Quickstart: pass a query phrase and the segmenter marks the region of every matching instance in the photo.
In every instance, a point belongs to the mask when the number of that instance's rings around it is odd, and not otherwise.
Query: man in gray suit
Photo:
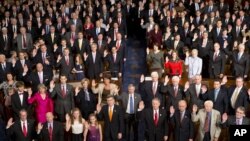
[[[125,112],[125,121],[126,131],[125,129],[126,140],[129,141],[131,140],[132,141],[130,138],[131,136],[131,128],[133,128],[133,134],[134,132],[133,140],[136,141],[138,140],[137,134],[138,136],[137,129],[137,122],[135,117],[139,104],[139,103],[141,100],[141,96],[139,94],[135,93],[135,86],[133,84],[129,84],[128,87],[128,92],[126,93],[121,93],[123,94],[117,97],[120,101],[122,105],[122,107]]]
[[[65,116],[66,114],[71,112],[71,111],[74,107],[74,101],[73,86],[70,85],[65,82],[67,82],[67,78],[65,75],[61,75],[60,78],[60,82],[59,84],[55,84],[53,80],[50,83],[50,88],[49,90],[51,98],[53,98],[54,102],[55,110],[56,116],[57,114],[57,119],[62,122],[65,122]]]
[[[69,25],[75,25],[76,27],[76,33],[77,33],[83,30],[83,26],[82,22],[78,17],[76,13],[72,13],[72,18],[69,22]]]
[[[193,55],[191,56],[189,56],[189,52],[186,52],[186,54],[185,65],[188,66],[188,77],[190,81],[193,81],[194,80],[194,76],[198,74],[198,75],[201,74],[202,70],[202,59],[198,57],[198,51],[197,49],[193,49],[191,54]]]
[[[26,33],[26,31],[25,27],[21,27],[20,30],[20,34],[16,34],[15,32],[14,37],[14,43],[17,43],[17,50],[18,52],[22,51],[29,52],[32,48],[33,46],[33,42],[32,37],[30,33]]]

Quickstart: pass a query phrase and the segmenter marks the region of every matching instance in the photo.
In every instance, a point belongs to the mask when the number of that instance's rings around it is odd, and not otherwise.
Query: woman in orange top
[[[182,75],[183,70],[182,66],[183,64],[182,60],[180,60],[176,51],[173,51],[171,55],[172,57],[170,61],[168,57],[166,57],[164,67],[165,65],[165,69],[168,70],[170,76],[177,76],[181,77]]]

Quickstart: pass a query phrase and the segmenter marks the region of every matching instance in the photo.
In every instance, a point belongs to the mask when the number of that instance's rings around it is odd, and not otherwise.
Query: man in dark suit
[[[220,52],[220,45],[219,43],[215,43],[214,46],[214,51],[209,53],[209,74],[210,78],[221,78],[223,77],[226,60],[225,55],[221,50]]]
[[[250,125],[250,121],[249,118],[245,117],[246,116],[245,113],[245,108],[241,106],[240,106],[236,109],[235,114],[235,115],[228,116],[226,113],[222,115],[222,121],[221,126],[224,128],[229,127],[231,125]]]
[[[73,23],[71,26],[70,24],[70,31],[65,34],[64,37],[66,40],[68,45],[73,46],[74,45],[74,41],[78,38],[77,36],[76,27]]]
[[[204,11],[202,12],[207,13],[209,13],[214,12],[218,10],[218,7],[214,4],[213,0],[209,0],[208,5],[204,7]]]
[[[194,83],[193,83],[187,86],[189,86],[190,87],[185,86],[188,85],[186,83],[185,85],[184,91],[188,102],[189,111],[190,109],[191,111],[194,104],[198,106],[200,110],[204,105],[204,101],[201,96],[202,96],[202,76],[200,75],[195,75],[194,78]]]
[[[42,123],[38,123],[37,133],[38,135],[39,140],[46,141],[64,141],[64,128],[62,124],[62,123],[59,122],[54,120],[54,118],[53,113],[49,112],[47,114],[46,112],[46,117],[47,121],[43,124]]]
[[[95,28],[93,28],[91,32],[91,36],[95,39],[97,39],[97,38],[100,33],[104,35],[107,35],[105,33],[105,29],[101,27],[101,23],[98,19],[95,24]]]
[[[181,38],[180,39],[180,34],[176,34],[174,37],[174,41],[173,39],[171,43],[171,48],[172,50],[176,50],[180,58],[181,57],[182,58],[184,54],[183,51],[184,43],[180,40]]]
[[[107,56],[106,57],[104,56],[106,61],[108,64],[108,71],[110,71],[113,78],[114,77],[120,77],[122,76],[123,60],[122,56],[121,55],[117,53],[117,49],[114,45],[114,47],[112,47],[111,52],[111,54],[103,53]]]
[[[240,19],[236,19],[235,23],[235,27],[234,25],[233,28],[231,32],[232,36],[233,36],[233,40],[236,41],[237,41],[241,42],[243,38],[243,35],[241,31],[242,31],[242,23]]]
[[[126,137],[125,137],[127,141],[129,141],[131,140],[130,137],[133,136],[133,140],[136,141],[138,140],[138,132],[136,116],[137,110],[139,107],[139,103],[141,100],[141,96],[137,93],[135,93],[135,87],[133,84],[129,84],[128,87],[128,92],[121,95],[116,98],[121,102],[123,110],[124,110],[125,114],[125,124],[126,128],[125,133]],[[133,135],[131,135],[131,129],[133,129]]]
[[[122,35],[121,33],[117,33],[116,36],[116,41],[111,42],[110,47],[110,51],[111,49],[111,48],[115,46],[117,49],[118,54],[120,54],[120,55],[125,62],[126,60],[127,54],[126,45],[126,41],[122,39]]]
[[[118,12],[117,14],[117,18],[116,21],[118,24],[119,30],[123,33],[125,38],[127,38],[127,28],[126,19],[123,17],[122,12]]]
[[[72,56],[70,56],[70,52],[68,48],[65,48],[63,52],[63,56],[61,56],[59,55],[57,59],[56,66],[60,71],[60,74],[66,75],[66,76],[69,80],[73,80],[73,74],[71,73],[73,68],[74,68],[74,61]]]
[[[110,29],[108,33],[108,37],[112,38],[111,39],[111,41],[116,41],[117,39],[117,34],[120,33],[122,35],[124,35],[124,33],[120,28],[119,30],[119,26],[117,22],[114,22],[113,24],[113,28]]]
[[[221,115],[228,112],[228,103],[227,92],[225,88],[221,87],[221,83],[220,80],[216,79],[218,80],[214,80],[213,87],[213,89],[212,89],[207,92],[202,94],[202,97],[204,101],[209,100],[211,100],[214,104],[214,109],[218,110],[219,111]]]
[[[1,41],[0,48],[0,53],[1,53],[8,57],[10,54],[10,52],[12,48],[12,38],[8,33],[8,31],[6,27],[3,27],[2,30],[2,34],[0,36],[0,43]]]
[[[82,88],[76,87],[75,90],[75,102],[77,107],[79,108],[84,119],[88,119],[90,114],[95,112],[96,106],[96,101],[97,103],[95,96],[92,91],[89,87],[90,82],[88,78],[87,80],[86,78],[82,80],[81,81]]]
[[[50,83],[50,88],[49,90],[51,98],[55,99],[54,100],[55,112],[57,116],[57,119],[62,122],[65,122],[65,116],[66,114],[71,112],[71,111],[74,107],[75,104],[74,101],[73,87],[69,84],[65,83],[67,82],[67,76],[63,75],[61,75],[60,78],[60,83],[55,85],[54,81],[52,80]]]
[[[232,55],[233,69],[232,73],[233,71],[233,76],[238,77],[236,76],[241,76],[245,78],[249,77],[248,76],[249,70],[249,56],[245,51],[245,45],[243,44],[239,44],[238,49],[238,51],[237,52],[233,52]]]
[[[104,105],[102,108],[100,104],[97,105],[97,116],[99,120],[103,120],[104,122],[104,129],[103,139],[106,141],[117,141],[122,139],[124,131],[124,121],[123,116],[124,118],[123,112],[120,106],[116,105],[115,104],[115,100],[114,96],[110,95],[107,98],[107,105]]]
[[[138,116],[142,121],[145,125],[145,139],[148,141],[167,141],[168,139],[168,129],[167,114],[165,110],[161,109],[160,108],[160,99],[156,98],[153,98],[152,101],[152,108],[148,108],[144,109],[144,106],[143,102],[140,102],[139,107],[139,111],[141,111],[142,112],[138,112]]]
[[[35,121],[33,120],[28,119],[27,111],[23,109],[19,111],[19,119],[17,119],[14,123],[12,118],[9,119],[9,120],[6,127],[7,131],[7,135],[10,140],[11,138],[11,141],[31,141],[35,139],[36,139]]]
[[[103,72],[103,57],[97,50],[97,45],[96,43],[92,43],[91,46],[91,52],[88,54],[84,54],[84,58],[85,64],[87,68],[87,74],[90,80],[91,79],[98,79]]]
[[[103,34],[99,34],[97,40],[95,41],[97,44],[97,46],[98,50],[97,48],[98,52],[99,52],[103,55],[105,50],[109,50],[108,47],[107,41],[104,39]]]
[[[25,88],[24,82],[20,81],[19,82],[18,81],[16,85],[17,89],[17,92],[11,96],[11,103],[14,116],[15,121],[16,120],[19,118],[19,114],[20,110],[24,109],[30,112],[31,108],[30,110],[31,106],[28,103],[28,92],[25,92],[24,90],[24,86]],[[32,115],[31,113],[30,116]]]
[[[49,73],[49,72],[43,70],[43,66],[41,63],[37,63],[39,64],[36,64],[36,70],[28,74],[28,72],[25,72],[29,70],[25,69],[24,70],[23,74],[27,75],[24,78],[26,81],[27,82],[32,86],[32,90],[33,92],[37,92],[38,91],[37,86],[40,84],[44,84],[45,86],[49,86],[50,81],[52,80],[52,76]]]
[[[236,84],[232,86],[229,87],[227,93],[228,95],[229,107],[228,111],[229,115],[233,115],[235,114],[235,110],[240,106],[245,107],[243,108],[247,108],[249,104],[248,99],[247,89],[243,86],[244,82],[243,77],[237,77],[236,80]]]
[[[78,17],[76,13],[72,13],[72,18],[69,22],[68,24],[71,25],[75,25],[76,29],[76,33],[77,33],[83,30],[83,26],[82,22]]]
[[[187,107],[187,102],[184,100],[180,100],[178,103],[178,110],[175,110],[172,105],[170,108],[170,124],[174,129],[174,140],[177,141],[183,141],[192,140],[194,137],[194,124],[191,119],[191,113],[186,109]]]
[[[33,24],[31,20],[28,20],[27,23],[27,28],[26,26],[27,33],[31,34],[32,36],[33,41],[36,41],[39,36],[38,30],[37,27],[33,26]]]
[[[1,73],[0,78],[0,83],[1,83],[6,80],[6,74],[8,73],[12,73],[13,75],[13,68],[12,63],[6,61],[6,58],[4,54],[0,54],[0,65],[1,63],[0,70],[0,75]]]
[[[153,98],[157,97],[161,102],[162,103],[161,107],[162,107],[166,106],[163,104],[165,103],[163,94],[161,93],[161,89],[163,85],[159,80],[159,76],[157,71],[156,73],[155,71],[151,73],[151,75],[152,81],[145,81],[144,75],[142,75],[140,79],[139,90],[142,99],[145,104],[145,107],[148,108],[152,107],[152,105],[151,103]]]
[[[82,55],[84,53],[89,53],[90,51],[90,49],[89,44],[87,40],[83,38],[83,32],[78,32],[78,40],[77,38],[74,42],[73,51],[74,54],[80,54]]]
[[[46,42],[48,52],[52,53],[51,52],[53,51],[53,47],[55,44],[59,45],[61,38],[60,40],[60,35],[55,32],[56,31],[54,26],[50,26],[50,30],[49,34],[45,34],[44,36],[45,44]]]

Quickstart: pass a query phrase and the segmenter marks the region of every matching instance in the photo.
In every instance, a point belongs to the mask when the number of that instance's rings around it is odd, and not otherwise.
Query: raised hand
[[[227,112],[226,114],[225,112],[222,116],[222,122],[225,122],[228,118]]]
[[[65,115],[65,118],[68,123],[70,121],[70,117],[68,113]]]
[[[102,107],[100,106],[102,105],[98,104],[97,103],[96,110],[98,114],[100,112]]]
[[[75,90],[75,96],[77,96],[80,91],[79,87],[76,87]]]
[[[43,127],[42,123],[38,123],[38,128],[37,126],[38,131],[41,131]]]
[[[150,53],[150,49],[148,47],[146,50],[147,55],[148,54]]]
[[[196,113],[198,109],[197,105],[194,104],[192,108],[192,112],[195,113]]]
[[[50,89],[53,89],[55,87],[55,83],[54,80],[51,80],[50,83]]]
[[[173,106],[170,106],[170,114],[174,114],[175,110]]]
[[[145,78],[146,77],[142,74],[140,78],[140,81],[141,83],[144,82]]]
[[[143,110],[145,106],[143,101],[140,101],[139,104],[139,109],[142,110]]]
[[[185,90],[189,89],[190,85],[189,81],[187,81],[184,86],[184,90]]]
[[[13,119],[14,118],[10,118],[7,123],[6,129],[7,128],[8,129],[10,127],[14,124]]]
[[[28,95],[30,98],[32,94],[32,89],[30,88],[27,89]]]
[[[167,74],[164,79],[164,84],[168,84],[169,80],[169,78]]]
[[[94,80],[92,80],[91,85],[92,87],[96,87],[97,85],[96,81]]]

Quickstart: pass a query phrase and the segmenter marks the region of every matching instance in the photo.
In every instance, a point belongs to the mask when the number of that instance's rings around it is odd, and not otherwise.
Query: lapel
[[[150,115],[148,116],[152,118],[149,118],[151,123],[151,125],[155,126],[154,122],[154,118],[153,109],[152,108],[150,109],[148,114]]]

